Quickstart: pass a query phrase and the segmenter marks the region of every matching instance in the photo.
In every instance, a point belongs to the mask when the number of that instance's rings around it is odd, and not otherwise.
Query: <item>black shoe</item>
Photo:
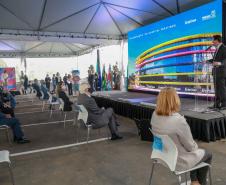
[[[225,106],[223,105],[219,108],[222,110],[226,110],[226,104]]]
[[[207,108],[212,109],[220,109],[221,108],[218,104],[217,106],[214,105]]]
[[[31,143],[29,142],[31,141],[26,138],[19,138],[21,139],[17,139],[16,141],[19,145],[20,144]]]
[[[124,138],[123,137],[119,135],[112,135],[111,140],[116,140]]]
[[[224,109],[226,108],[226,102],[225,102],[221,104],[221,108]]]

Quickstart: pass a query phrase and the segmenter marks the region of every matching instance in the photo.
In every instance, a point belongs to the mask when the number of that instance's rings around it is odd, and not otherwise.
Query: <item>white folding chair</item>
[[[31,95],[32,93],[33,88],[31,87],[27,87],[26,91],[25,89],[24,91],[26,95]]]
[[[59,98],[58,99],[60,104],[59,109],[60,110],[61,110],[63,114],[64,112],[64,121],[63,119],[64,123],[64,129],[66,125],[67,111],[64,111],[64,103],[63,99]]]
[[[53,102],[53,95],[48,92],[49,97],[48,102],[48,103],[50,106],[50,117],[52,117],[53,109],[54,106],[56,105],[60,105],[60,103],[57,97],[57,100]]]
[[[9,133],[9,128],[10,130],[9,126],[5,125],[0,125],[0,129],[3,130],[5,130],[6,136],[9,143],[10,144],[12,144],[11,141]]]
[[[90,132],[92,128],[92,124],[88,124],[87,119],[88,121],[88,112],[84,106],[82,105],[76,105],[78,109],[78,114],[77,121],[79,130],[80,128],[80,124],[79,122],[81,119],[87,129],[87,135],[86,142],[88,143],[90,136]],[[100,135],[100,128],[98,130]],[[108,130],[107,131],[107,136],[108,134]],[[109,129],[107,127],[105,128]],[[79,133],[77,136],[78,137]],[[78,138],[76,139],[78,140]],[[108,137],[109,139],[109,136]]]
[[[11,180],[13,185],[15,185],[14,177],[13,174],[11,166],[11,162],[9,158],[9,151],[5,150],[1,151],[0,152],[0,163],[8,163],[8,166],[10,174]]]
[[[40,99],[42,102],[42,112],[43,112],[45,107],[45,103],[48,101],[44,99],[44,95],[43,91],[39,91],[41,92],[41,96]]]
[[[208,167],[209,169],[209,179],[210,185],[212,185],[211,171],[211,167],[210,164],[206,163],[203,162],[198,164],[194,167],[190,169],[182,171],[178,171],[176,170],[176,166],[178,155],[178,151],[176,146],[172,139],[167,135],[162,135],[156,134],[152,132],[154,137],[153,148],[151,156],[152,161],[153,159],[153,164],[149,181],[149,185],[151,185],[154,169],[156,164],[161,164],[169,169],[174,175],[178,177],[178,184],[180,185],[182,184],[181,180],[181,178],[183,174],[185,178],[185,182],[184,184],[188,185],[188,183],[187,174],[192,171],[195,170],[205,167]]]
[[[41,96],[40,99],[42,102],[42,112],[43,112],[46,104],[47,102],[49,105],[50,100],[49,102],[50,98],[53,98],[49,96],[49,98],[48,99],[44,99],[44,92],[43,91],[39,91],[41,92]]]
[[[33,87],[29,87],[31,88],[31,92],[30,90],[31,94],[30,92],[32,100],[32,105],[34,102],[34,100],[37,94],[37,92]]]

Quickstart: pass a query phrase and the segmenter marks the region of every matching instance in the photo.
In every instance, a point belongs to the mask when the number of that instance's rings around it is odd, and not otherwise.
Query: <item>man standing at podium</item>
[[[214,47],[215,45],[216,49],[216,50],[213,56],[213,59],[209,60],[210,63],[212,63],[213,67],[212,73],[213,77],[215,93],[215,99],[214,106],[210,108],[226,108],[226,48],[224,44],[222,43],[222,39],[221,35],[215,35],[213,36],[213,40],[212,42]]]

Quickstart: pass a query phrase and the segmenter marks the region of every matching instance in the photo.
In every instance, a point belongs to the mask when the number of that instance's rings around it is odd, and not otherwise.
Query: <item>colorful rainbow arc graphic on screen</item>
[[[145,51],[140,55],[137,57],[136,61],[136,65],[142,64],[144,61],[157,55],[171,51],[188,48],[190,47],[199,46],[208,46],[212,45],[212,43],[211,41],[205,42],[193,42],[191,43],[174,46],[164,49],[157,51],[155,50],[174,44],[186,41],[191,41],[195,39],[199,39],[210,38],[214,35],[219,34],[221,33],[211,33],[207,34],[198,34],[175,39],[170,41],[165,42],[151,48]],[[157,52],[154,52],[155,51]]]
[[[221,33],[207,33],[205,34],[200,34],[192,35],[174,39],[160,44],[150,48],[139,55],[136,59],[136,64],[137,74],[138,80],[140,84],[151,84],[180,85],[186,85],[190,86],[199,85],[211,85],[211,83],[195,83],[189,82],[161,81],[151,80],[150,78],[154,77],[169,76],[191,76],[208,75],[211,73],[203,72],[198,72],[166,73],[156,73],[152,74],[151,69],[162,69],[166,67],[193,65],[196,63],[201,62],[194,59],[190,61],[183,61],[183,57],[195,58],[195,56],[201,56],[213,53],[215,52],[215,49],[205,50],[212,45],[212,39],[213,35],[219,34]]]

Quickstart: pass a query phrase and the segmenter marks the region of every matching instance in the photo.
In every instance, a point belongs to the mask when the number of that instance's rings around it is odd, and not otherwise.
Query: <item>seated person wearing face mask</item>
[[[63,100],[64,104],[64,110],[62,111],[72,111],[72,108],[73,102],[71,102],[69,98],[65,92],[63,88],[63,84],[64,86],[63,82],[59,82],[57,88],[57,94],[58,98],[61,98]]]
[[[6,125],[10,127],[12,129],[14,138],[14,142],[16,142],[20,144],[22,144],[30,142],[27,138],[24,137],[24,134],[21,128],[19,120],[17,118],[13,117],[9,114],[3,113],[0,109],[0,125]]]
[[[36,94],[37,92],[36,96],[39,98],[42,96],[40,87],[39,83],[37,79],[35,79],[33,84],[32,85],[33,89],[36,90]]]
[[[45,81],[43,80],[39,81],[41,82],[40,90],[42,91],[44,95],[43,99],[46,100],[48,100],[49,99],[48,90],[45,84]]]
[[[116,116],[112,108],[106,108],[108,109],[100,108],[98,107],[94,99],[94,98],[91,97],[90,88],[89,84],[87,83],[82,83],[80,86],[80,95],[78,96],[78,100],[77,104],[80,105],[82,105],[87,109],[88,113],[88,123],[92,124],[92,125],[94,129],[103,127],[106,125],[108,125],[112,136],[111,139],[111,140],[122,139],[122,137],[119,133],[118,131],[117,124]]]
[[[6,90],[3,90],[3,87],[0,86],[0,110],[2,113],[11,115],[11,117],[15,117],[14,114],[14,109],[16,105],[16,102],[14,98],[11,93]]]

